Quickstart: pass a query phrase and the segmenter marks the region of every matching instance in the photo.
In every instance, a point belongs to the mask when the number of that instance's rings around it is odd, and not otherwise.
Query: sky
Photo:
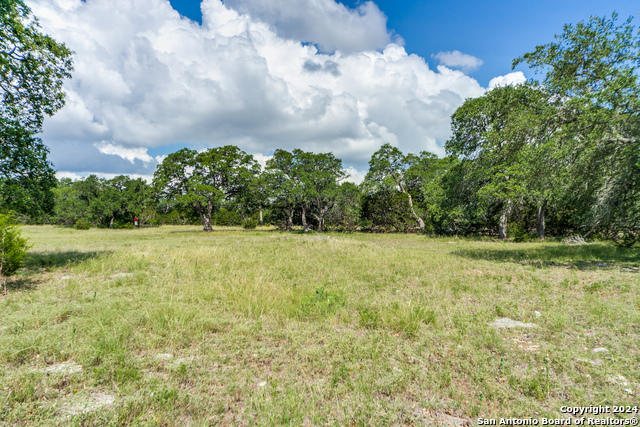
[[[443,146],[450,135],[450,116],[467,98],[478,97],[497,85],[516,84],[537,76],[523,66],[511,69],[512,59],[552,40],[565,24],[618,12],[622,19],[634,14],[638,26],[639,1],[541,0],[534,2],[496,1],[401,1],[255,0],[27,0],[44,32],[67,44],[75,53],[73,78],[65,82],[67,105],[44,123],[42,139],[51,149],[50,158],[59,177],[78,178],[92,173],[108,178],[121,174],[150,179],[157,164],[168,154],[184,147],[198,149],[233,144],[251,154],[263,164],[276,148],[335,153],[356,183],[364,177],[370,156],[386,141],[406,152],[428,151],[444,156]]]

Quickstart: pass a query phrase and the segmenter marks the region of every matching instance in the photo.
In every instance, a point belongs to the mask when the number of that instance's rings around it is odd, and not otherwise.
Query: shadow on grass
[[[502,262],[509,262],[542,267],[569,267],[581,269],[614,269],[623,268],[640,272],[640,253],[636,250],[619,248],[609,244],[593,243],[588,245],[572,246],[561,244],[540,244],[533,246],[510,244],[508,248],[484,248],[455,250],[450,253],[464,258]]]
[[[76,251],[67,251],[65,252],[35,253],[29,253],[27,258],[25,261],[24,269],[29,272],[36,271],[40,269],[54,269],[78,264],[90,259],[108,255],[110,251],[90,251],[86,252]]]
[[[106,251],[93,251],[87,252],[71,251],[65,252],[41,253],[29,253],[20,274],[7,279],[6,284],[7,291],[26,291],[35,290],[38,284],[43,281],[35,273],[42,271],[49,271],[53,269],[61,268],[79,264],[89,259],[107,255],[112,252]]]

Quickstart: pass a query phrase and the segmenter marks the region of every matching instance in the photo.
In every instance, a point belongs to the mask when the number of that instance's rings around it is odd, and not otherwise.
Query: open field
[[[0,298],[0,423],[26,425],[387,425],[438,425],[485,417],[562,417],[560,406],[637,405],[640,400],[640,257],[637,250],[622,250],[608,244],[570,246],[559,243],[519,243],[403,235],[328,234],[289,234],[271,230],[218,229],[206,235],[195,227],[167,227],[137,230],[77,230],[49,227],[25,227],[24,232],[33,244],[27,266],[8,283],[8,295]],[[490,324],[502,317],[538,325],[534,328],[497,328]]]

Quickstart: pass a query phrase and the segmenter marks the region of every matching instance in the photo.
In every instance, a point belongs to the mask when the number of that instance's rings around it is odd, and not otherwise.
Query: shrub
[[[88,220],[84,219],[78,219],[75,224],[74,227],[79,230],[87,230],[91,228],[91,224]]]
[[[19,229],[15,222],[13,216],[0,214],[0,282],[3,282],[3,278],[10,276],[15,273],[15,271],[21,267],[29,246],[26,239],[22,237]]]
[[[244,229],[254,229],[257,227],[258,223],[257,219],[249,218],[245,220],[244,221],[242,225]]]
[[[510,232],[513,238],[513,241],[518,243],[523,242],[530,240],[530,237],[526,229],[522,225],[515,223],[509,228],[511,228]]]

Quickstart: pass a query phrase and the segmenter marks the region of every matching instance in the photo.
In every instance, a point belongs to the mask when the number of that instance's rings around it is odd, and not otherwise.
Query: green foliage
[[[215,225],[222,226],[237,226],[243,224],[243,219],[241,215],[237,212],[227,209],[223,207],[218,211],[214,214],[212,220]]]
[[[414,227],[415,224],[411,216],[409,202],[407,194],[396,191],[382,190],[372,194],[367,194],[363,197],[362,216],[363,223],[362,224],[364,231],[384,232],[393,231],[407,231]]]
[[[78,220],[82,219],[101,227],[119,228],[128,227],[133,227],[134,218],[138,218],[140,227],[156,217],[155,206],[150,188],[143,179],[134,179],[121,175],[109,180],[98,178],[93,174],[81,180],[73,181],[69,179],[62,179],[54,191],[56,203],[54,219],[60,224],[68,226],[74,226]]]
[[[74,225],[74,228],[78,230],[88,230],[92,228],[91,224],[87,219],[81,218],[76,221]]]
[[[323,287],[318,287],[315,292],[305,295],[302,299],[299,310],[304,317],[321,317],[334,312],[340,308],[345,306],[346,300],[343,291],[339,290],[336,292],[328,291]]]
[[[242,224],[243,228],[246,229],[256,229],[258,224],[258,223],[257,219],[251,218],[247,218],[249,219],[244,220]]]
[[[326,219],[335,205],[340,193],[339,181],[347,176],[342,167],[342,161],[330,153],[315,154],[297,149],[290,152],[278,149],[267,163],[264,179],[269,193],[274,199],[272,207],[279,210],[281,214],[274,214],[284,219],[284,228],[291,231],[295,209],[301,209],[301,220],[304,226],[309,215],[315,219],[318,231],[324,231]]]
[[[397,148],[385,142],[380,149],[373,154],[369,164],[369,170],[362,185],[366,195],[370,195],[382,192],[389,194],[393,198],[393,193],[398,192],[404,195],[407,202],[407,212],[414,220],[420,230],[424,230],[425,226],[424,221],[414,209],[413,200],[409,185],[411,183],[410,178],[417,178],[419,174],[411,174],[409,171],[420,158],[414,155],[405,155]],[[435,156],[429,153],[424,152],[420,154],[422,158],[430,158]]]
[[[0,3],[0,202],[4,209],[11,209],[34,216],[50,211],[53,205],[51,189],[56,184],[51,165],[47,160],[48,150],[36,135],[41,131],[44,115],[51,115],[64,105],[63,79],[70,77],[72,66],[71,51],[51,38],[39,32],[39,27],[30,10],[21,0],[5,0]]]
[[[525,227],[518,223],[517,223],[510,225],[510,233],[513,238],[514,243],[515,242],[524,242],[530,240],[530,237],[528,232]]]
[[[598,228],[613,237],[621,231],[637,229],[640,225],[640,129],[638,118],[640,114],[640,33],[631,25],[632,17],[618,26],[616,13],[609,17],[592,17],[589,21],[565,26],[562,34],[556,36],[556,42],[543,45],[515,60],[514,66],[523,62],[534,69],[545,72],[543,83],[558,111],[552,124],[559,136],[557,146],[558,151],[565,159],[564,168],[568,177],[568,184],[563,195],[566,204],[575,209],[582,234],[587,235]]]
[[[260,168],[251,155],[245,153],[236,146],[228,146],[211,148],[201,153],[186,148],[167,156],[155,171],[153,184],[157,197],[166,203],[172,203],[177,207],[194,209],[201,218],[204,231],[212,231],[212,213],[219,209],[224,200],[241,202],[243,196],[251,187],[252,183],[259,174]]]
[[[21,232],[16,224],[13,216],[0,214],[0,282],[6,277],[13,275],[22,265],[23,261],[27,254],[27,250],[29,246],[26,239],[21,236]]]
[[[351,232],[356,231],[360,221],[361,213],[361,193],[359,187],[353,183],[349,182],[344,182],[338,187],[334,207],[327,213],[327,224],[333,229],[337,231]]]
[[[381,326],[383,322],[380,312],[376,309],[368,306],[364,306],[357,309],[359,316],[359,322],[360,326],[369,329],[375,329]]]

